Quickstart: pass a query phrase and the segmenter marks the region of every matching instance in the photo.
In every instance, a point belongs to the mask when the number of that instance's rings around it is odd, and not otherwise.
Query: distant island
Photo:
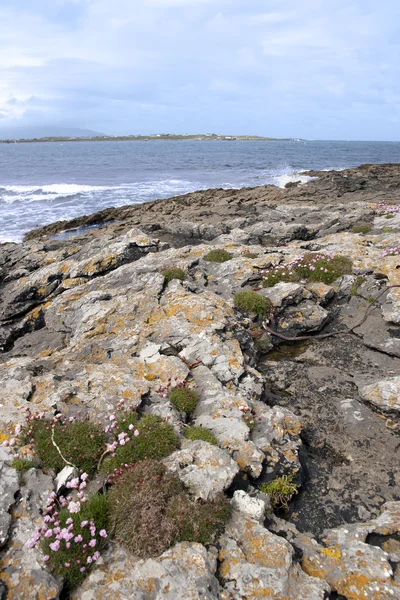
[[[15,143],[55,142],[79,142],[88,141],[92,142],[111,141],[147,141],[170,140],[176,140],[183,141],[187,140],[204,141],[237,141],[235,140],[246,141],[301,141],[297,138],[278,138],[249,135],[233,135],[205,134],[164,134],[138,135],[126,135],[118,136],[102,135],[52,136],[24,138],[18,138],[0,139],[0,143],[6,144]]]

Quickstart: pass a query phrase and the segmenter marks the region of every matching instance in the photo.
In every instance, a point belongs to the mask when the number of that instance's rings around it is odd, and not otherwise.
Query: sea
[[[112,206],[116,207],[170,197],[202,189],[253,187],[268,184],[284,187],[290,181],[308,181],[303,171],[311,169],[324,170],[340,170],[366,163],[400,163],[400,142],[294,141],[179,141],[154,140],[147,142],[142,141],[78,142],[46,142],[0,144],[0,242],[20,242],[25,232],[42,225],[91,213]]]

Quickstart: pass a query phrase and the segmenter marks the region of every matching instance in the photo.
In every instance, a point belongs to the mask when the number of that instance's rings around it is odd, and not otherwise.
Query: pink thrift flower
[[[45,555],[43,559],[45,561],[43,562],[48,562],[50,560],[50,556],[49,555]]]
[[[105,529],[103,529],[99,531],[99,533],[100,537],[107,538],[107,533]]]
[[[136,437],[139,436],[139,431],[136,429],[134,432],[134,436]]]
[[[85,567],[81,567],[80,570],[81,573],[85,572],[86,568],[85,570]]]
[[[92,557],[94,561],[98,560],[100,557],[100,552],[96,551],[93,555],[93,557]]]
[[[49,529],[45,532],[44,536],[45,538],[49,538],[52,537],[53,533],[53,530]]]
[[[86,520],[84,521],[82,521],[81,524],[81,528],[83,528],[87,526],[88,525],[88,521]]]
[[[93,559],[91,558],[93,557],[89,556],[87,558],[87,564],[91,564]]]
[[[68,511],[71,513],[76,513],[80,512],[80,502],[75,502],[71,501],[68,505]]]
[[[50,544],[49,546],[51,550],[55,552],[59,550],[60,546],[60,542],[61,541],[57,540],[56,541]]]
[[[64,563],[64,567],[68,569],[70,567],[70,563],[69,562],[65,562],[67,563]]]
[[[94,546],[95,548],[96,543],[96,539],[92,539],[89,543],[89,546],[93,548]]]
[[[79,543],[83,541],[83,539],[81,535],[80,534],[74,538],[75,543]]]

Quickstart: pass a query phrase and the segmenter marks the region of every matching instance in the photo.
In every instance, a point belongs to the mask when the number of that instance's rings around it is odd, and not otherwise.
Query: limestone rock
[[[325,324],[329,318],[329,314],[325,309],[309,300],[304,300],[296,306],[290,306],[285,309],[279,318],[277,331],[282,334],[288,337],[293,337],[308,332],[314,332],[320,330]]]
[[[250,497],[244,490],[236,490],[234,494],[231,502],[234,509],[235,510],[258,522],[262,523],[264,519],[266,504],[262,499]]]
[[[400,288],[397,288],[390,290],[386,297],[385,303],[382,306],[382,315],[385,321],[391,323],[400,324]]]
[[[400,412],[400,376],[397,376],[379,381],[373,384],[362,387],[360,391],[360,394],[363,399],[373,404],[382,410],[387,411],[393,411]]]
[[[4,545],[8,538],[9,530],[11,522],[11,517],[10,510],[15,501],[14,497],[19,489],[18,472],[10,466],[12,458],[5,448],[0,447],[0,547]]]
[[[219,584],[215,576],[216,568],[216,558],[201,545],[184,542],[179,544],[168,550],[157,559],[137,560],[132,556],[128,555],[122,548],[115,547],[111,548],[100,559],[80,588],[72,594],[71,600],[109,600],[110,596],[115,600],[178,600],[217,600],[219,593]]]
[[[330,301],[336,293],[333,287],[325,284],[321,282],[316,282],[307,285],[307,290],[309,290],[317,301],[318,302],[323,305]]]
[[[164,462],[169,470],[177,473],[182,482],[195,497],[205,500],[211,499],[229,487],[239,470],[237,463],[229,457],[227,453],[219,448],[203,441],[196,441],[191,443],[186,444],[182,450],[175,452],[164,460]]]
[[[265,297],[271,300],[274,307],[283,307],[294,304],[297,304],[309,295],[303,286],[297,283],[285,282],[280,282],[269,288],[265,288],[259,292]]]

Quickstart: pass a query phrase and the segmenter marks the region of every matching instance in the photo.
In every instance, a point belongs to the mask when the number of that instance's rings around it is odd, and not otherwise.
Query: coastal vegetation
[[[167,283],[173,280],[178,280],[183,281],[186,279],[186,275],[184,271],[180,268],[175,267],[172,267],[165,269],[162,273]]]
[[[203,257],[205,261],[210,262],[222,263],[230,260],[233,258],[233,254],[232,254],[227,251],[223,249],[216,249],[209,252]]]
[[[358,233],[365,234],[370,232],[372,228],[372,227],[370,224],[366,223],[359,223],[361,224],[357,224],[352,227],[352,232],[354,233]]]
[[[247,290],[236,293],[234,296],[234,307],[250,315],[254,315],[261,318],[269,316],[271,314],[273,307],[271,301],[260,294],[251,290]]]
[[[298,485],[293,482],[293,476],[289,475],[284,475],[279,477],[268,483],[264,483],[259,486],[260,491],[269,495],[273,508],[286,508],[294,495],[298,493]]]
[[[264,277],[263,284],[264,287],[271,287],[280,282],[297,282],[303,280],[314,282],[322,282],[326,284],[330,284],[341,276],[352,273],[352,262],[349,257],[341,255],[307,253],[303,256],[297,257],[287,264],[277,266],[267,270]]]
[[[186,438],[192,441],[196,441],[199,440],[207,442],[213,445],[217,445],[217,440],[213,433],[209,429],[199,426],[188,426],[184,428],[183,433]]]
[[[186,381],[180,383],[169,389],[168,394],[168,398],[176,410],[189,416],[193,413],[196,408],[198,401],[198,394],[196,390],[189,387]]]

